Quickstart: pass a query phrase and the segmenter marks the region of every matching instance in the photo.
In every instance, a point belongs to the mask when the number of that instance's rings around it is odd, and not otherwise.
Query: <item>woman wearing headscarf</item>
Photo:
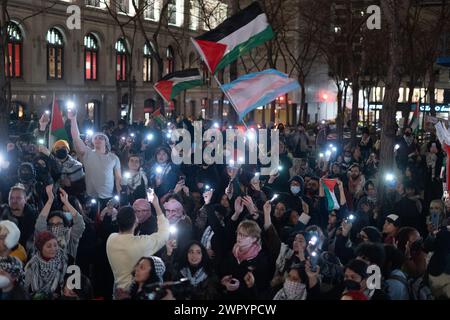
[[[130,287],[129,295],[132,300],[150,300],[149,291],[150,290],[149,285],[160,284],[163,282],[163,278],[166,268],[165,264],[163,262],[160,258],[155,256],[149,257],[143,257],[138,261],[132,274],[133,278],[132,283]]]
[[[25,289],[31,294],[32,298],[37,300],[46,299],[55,300],[61,291],[64,281],[67,265],[67,260],[63,250],[59,246],[56,237],[51,233],[46,230],[35,235],[35,244],[37,252],[30,260],[25,267]]]
[[[28,300],[29,297],[23,286],[24,282],[24,274],[22,264],[17,257],[7,256],[5,257],[0,257],[0,301],[5,300]]]

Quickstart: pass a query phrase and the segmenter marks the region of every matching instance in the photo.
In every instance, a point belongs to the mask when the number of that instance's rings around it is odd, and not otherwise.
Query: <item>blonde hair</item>
[[[435,199],[430,202],[430,207],[434,204],[439,206],[441,211],[441,215],[442,214],[446,211],[444,209],[445,205],[444,207],[444,202],[442,200],[438,199]]]
[[[261,229],[255,221],[249,220],[243,220],[238,226],[237,230],[241,229],[241,228],[251,237],[257,238],[258,240],[259,241],[261,237]]]

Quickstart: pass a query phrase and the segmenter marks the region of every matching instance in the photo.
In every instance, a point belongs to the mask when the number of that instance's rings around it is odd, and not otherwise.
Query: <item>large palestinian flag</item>
[[[272,38],[274,34],[272,29],[267,20],[267,17],[257,2],[253,2],[251,5],[224,21],[216,28],[200,36],[191,39],[195,47],[208,67],[211,73],[215,74],[218,70],[222,69],[248,51]]]
[[[159,93],[164,100],[168,103],[178,95],[181,91],[189,89],[193,87],[202,85],[202,79],[198,69],[187,69],[189,70],[177,71],[169,74],[165,76],[159,81],[154,85],[155,90]]]

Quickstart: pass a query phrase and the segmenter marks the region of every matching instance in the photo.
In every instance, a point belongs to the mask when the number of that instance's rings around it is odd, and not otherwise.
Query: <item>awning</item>
[[[450,56],[441,56],[443,57],[438,57],[436,63],[439,65],[446,67],[450,67]]]

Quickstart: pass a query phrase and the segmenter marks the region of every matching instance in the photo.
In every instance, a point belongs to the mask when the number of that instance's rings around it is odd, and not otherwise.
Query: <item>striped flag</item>
[[[177,71],[169,74],[165,76],[159,81],[154,85],[154,88],[167,103],[170,104],[171,100],[175,98],[181,91],[189,89],[193,87],[200,86],[202,85],[202,78],[200,74],[198,69],[187,69],[189,70]]]
[[[269,69],[260,72],[252,73],[242,76],[230,83],[222,85],[221,88],[227,95],[235,107],[240,119],[240,120],[249,112],[260,106],[266,105],[280,96],[285,94],[290,91],[301,88],[297,80],[290,78],[285,74],[273,69]]]
[[[328,206],[328,211],[336,210],[340,208],[339,204],[336,197],[334,190],[335,184],[336,186],[337,180],[335,179],[322,179],[323,186]]]
[[[55,95],[53,95],[53,99],[52,108],[50,128],[49,137],[49,148],[51,149],[54,143],[55,142],[59,140],[64,140],[68,141],[68,137],[67,133],[65,129],[64,123],[61,111],[60,110],[58,101],[56,99]]]
[[[267,17],[257,2],[253,3],[241,11],[224,21],[216,28],[198,37],[191,39],[196,49],[199,53],[206,64],[210,72],[214,74],[219,70],[224,68],[239,57],[253,48],[271,39],[274,35],[273,31],[267,20]]]

